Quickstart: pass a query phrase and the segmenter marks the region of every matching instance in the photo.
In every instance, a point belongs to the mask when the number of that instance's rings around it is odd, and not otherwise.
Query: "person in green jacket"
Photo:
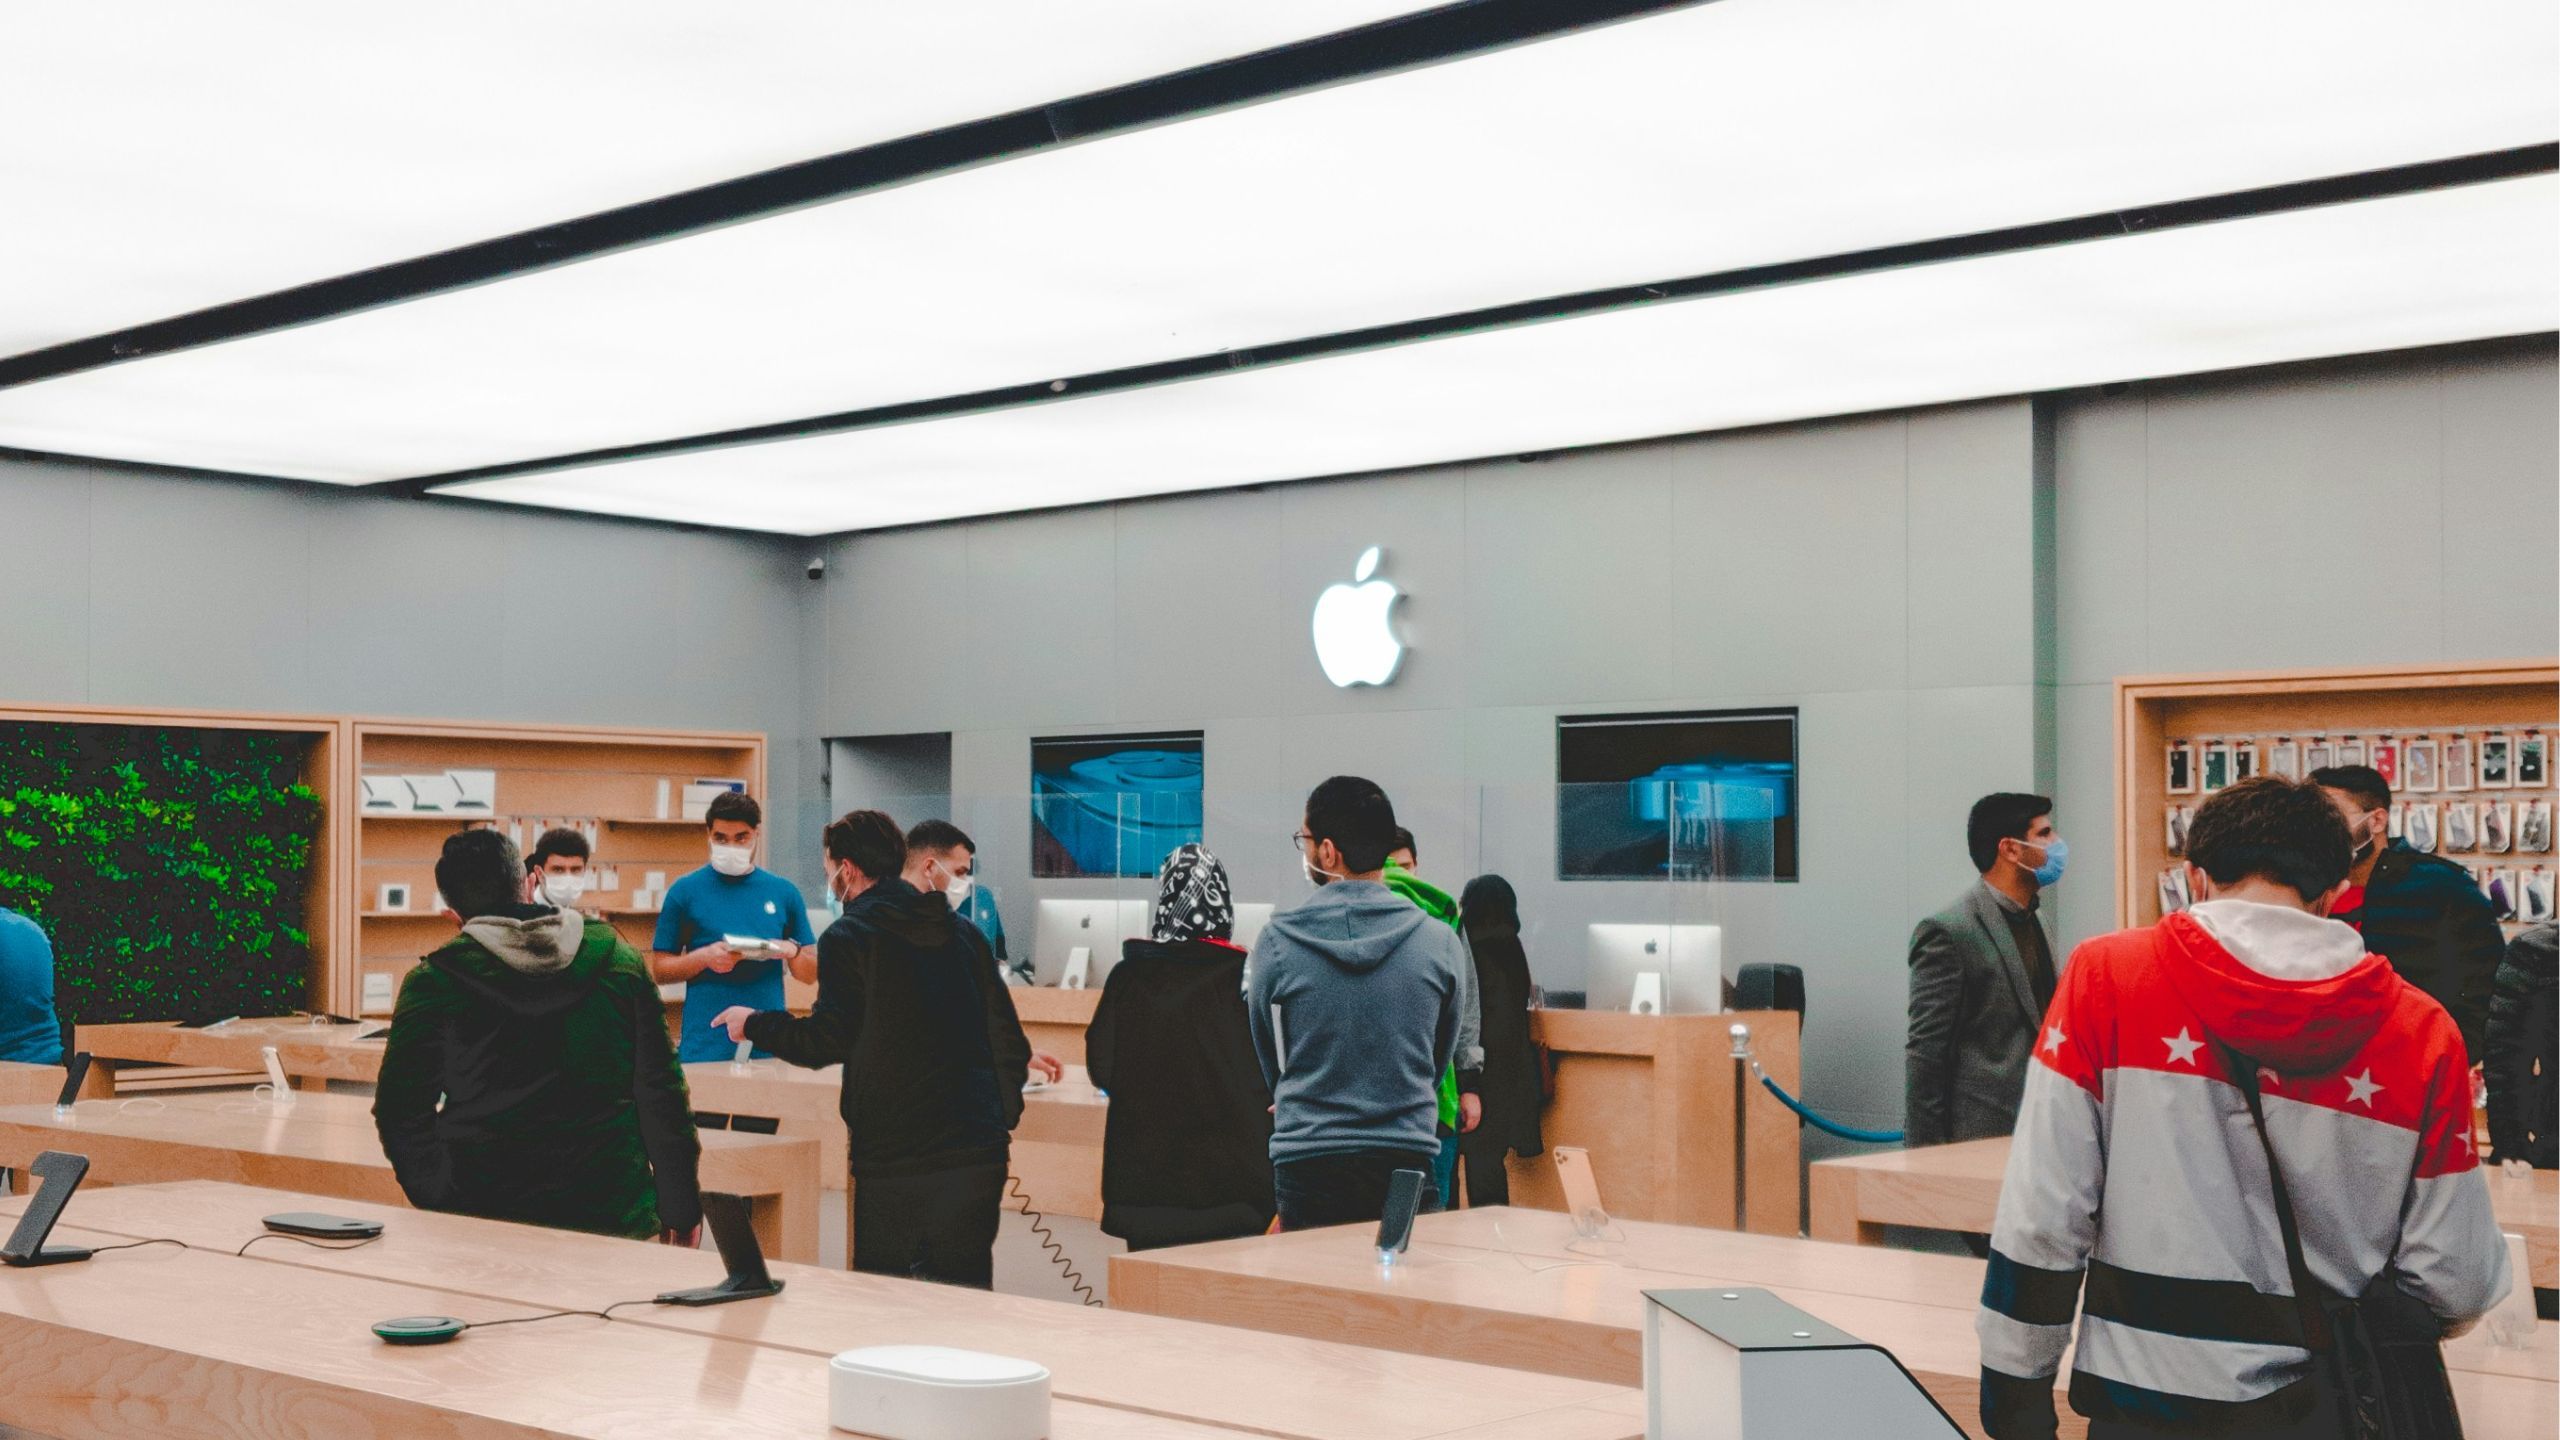
[[[584,1232],[692,1244],[699,1229],[698,1145],[685,1080],[668,1035],[661,997],[642,958],[604,922],[526,900],[527,874],[514,844],[496,830],[475,829],[449,837],[435,869],[436,883],[462,932],[412,968],[401,988],[386,1044],[373,1113],[384,1150],[409,1201],[417,1207]]]
[[[1483,1060],[1480,1005],[1472,956],[1460,972],[1459,1029],[1453,1061],[1440,1078],[1438,1130],[1441,1142],[1432,1177],[1443,1209],[1456,1207],[1455,1181],[1461,1134],[1474,1130],[1482,1118],[1480,1088]],[[1411,831],[1399,825],[1395,832],[1395,848],[1389,852],[1382,884],[1463,936],[1459,903],[1446,892],[1418,877],[1418,848]]]

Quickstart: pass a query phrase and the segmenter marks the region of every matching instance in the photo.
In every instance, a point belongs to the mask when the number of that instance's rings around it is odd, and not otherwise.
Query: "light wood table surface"
[[[368,1099],[347,1095],[303,1094],[289,1111],[230,1092],[82,1101],[69,1119],[57,1119],[51,1105],[0,1107],[0,1168],[21,1169],[43,1150],[72,1151],[91,1159],[90,1183],[102,1186],[196,1179],[263,1185],[396,1206],[407,1203],[375,1131]],[[787,1259],[817,1259],[816,1146],[803,1138],[704,1131],[699,1181],[704,1189],[747,1196],[767,1252]]]
[[[275,1045],[286,1074],[303,1090],[325,1091],[330,1081],[376,1083],[384,1049],[380,1020],[363,1025],[312,1025],[306,1016],[267,1019],[245,1018],[214,1027],[180,1028],[173,1021],[77,1026],[75,1048],[88,1051],[111,1082],[117,1072],[137,1064],[176,1066],[218,1072],[263,1073],[261,1047]],[[355,1038],[360,1030],[378,1032],[365,1039]]]
[[[1980,1356],[1972,1323],[1985,1265],[1968,1258],[1621,1221],[1610,1244],[1578,1245],[1565,1216],[1496,1207],[1420,1218],[1413,1249],[1390,1268],[1378,1265],[1369,1227],[1345,1227],[1122,1255],[1110,1262],[1113,1302],[1123,1308],[1293,1334],[1336,1337],[1360,1343],[1635,1384],[1641,1381],[1644,1291],[1731,1286],[1765,1288],[1809,1313],[1891,1350],[1953,1418],[1978,1437]],[[2560,1327],[2545,1322],[2538,1352],[2497,1351],[2472,1338],[2449,1349],[2456,1390],[2474,1437],[2546,1437],[2560,1414]],[[2057,1399],[2065,1436],[2085,1433],[2085,1424]]]
[[[776,1369],[822,1372],[824,1357],[855,1346],[889,1343],[946,1344],[1024,1357],[1050,1368],[1057,1400],[1295,1440],[1631,1440],[1643,1432],[1639,1396],[1622,1386],[1306,1339],[792,1265],[775,1266],[788,1288],[773,1299],[700,1309],[642,1306],[616,1313],[619,1330],[728,1341],[772,1355]],[[385,1222],[385,1239],[357,1249],[331,1250],[274,1242],[249,1252],[264,1265],[430,1293],[366,1312],[365,1320],[406,1312],[484,1314],[476,1305],[583,1309],[707,1282],[707,1256],[666,1247],[195,1182],[81,1192],[65,1219],[121,1237],[165,1236],[227,1250],[257,1231],[261,1215],[314,1206]],[[433,1355],[501,1348],[495,1333],[416,1354]],[[103,1261],[153,1255],[134,1250],[58,1270],[99,1270]],[[147,1292],[125,1285],[126,1304],[141,1306]]]
[[[1810,1165],[1811,1231],[1815,1238],[1877,1244],[1889,1225],[1986,1233],[1991,1230],[2012,1142],[2006,1136],[1823,1161]],[[2492,1170],[2485,1176],[2500,1228],[2526,1239],[2531,1283],[2539,1288],[2560,1288],[2560,1172],[2538,1170],[2512,1180]]]
[[[453,1314],[479,1321],[530,1316],[555,1308],[262,1260],[269,1245],[244,1257],[158,1247],[102,1254],[88,1262],[7,1273],[0,1283],[0,1422],[68,1440],[174,1436],[174,1440],[378,1440],[429,1435],[490,1440],[662,1440],[668,1436],[806,1440],[846,1435],[829,1427],[824,1363],[706,1334],[571,1317],[469,1335],[452,1344],[400,1350],[380,1343],[367,1327],[392,1315]],[[1246,1432],[1060,1399],[1053,1408],[1054,1440],[1245,1440]],[[246,1208],[351,1208],[335,1201],[218,1187],[265,1199]],[[100,1246],[138,1237],[65,1224],[54,1232],[60,1243]],[[708,1256],[691,1256],[686,1284],[708,1283],[718,1266]],[[514,1227],[504,1227],[480,1243],[506,1244]]]

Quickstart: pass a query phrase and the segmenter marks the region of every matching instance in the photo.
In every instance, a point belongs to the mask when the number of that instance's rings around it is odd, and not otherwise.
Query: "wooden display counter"
[[[62,1067],[14,1062],[0,1062],[0,1105],[52,1103],[59,1095],[67,1073]],[[84,1083],[84,1093],[97,1081]]]
[[[1559,1145],[1588,1149],[1603,1203],[1612,1214],[1636,1219],[1792,1236],[1801,1232],[1799,1121],[1747,1075],[1737,1086],[1729,1030],[1735,1023],[1750,1026],[1755,1053],[1778,1084],[1799,1091],[1799,1017],[1789,1012],[1648,1016],[1602,1011],[1540,1010],[1533,1013],[1533,1031],[1556,1059],[1556,1093],[1541,1122],[1549,1155],[1509,1161],[1513,1205],[1560,1210],[1564,1204],[1551,1153]],[[1737,1225],[1735,1107],[1743,1112],[1746,1191]]]
[[[1811,1165],[1811,1233],[1819,1239],[1875,1244],[1891,1225],[1987,1234],[1992,1226],[2012,1142],[2007,1136],[1825,1161]],[[2491,1171],[2485,1176],[2500,1229],[2526,1239],[2531,1284],[2543,1288],[2560,1287],[2560,1172],[2536,1170],[2516,1180]]]
[[[1600,1243],[1580,1241],[1560,1214],[1494,1208],[1420,1217],[1411,1250],[1390,1268],[1377,1263],[1370,1227],[1345,1227],[1114,1256],[1110,1290],[1119,1308],[1566,1374],[1640,1385],[1645,1291],[1730,1285],[1765,1288],[1806,1312],[1890,1350],[1967,1433],[1979,1437],[1979,1355],[1973,1319],[1986,1265],[1973,1259],[1623,1221]],[[2560,1414],[2560,1327],[2544,1321],[2534,1351],[2499,1351],[2476,1337],[2447,1348],[2457,1398],[2473,1440],[2543,1440]],[[2056,1395],[2062,1436],[2083,1436],[2086,1424]]]
[[[132,1080],[153,1078],[150,1071],[133,1071],[136,1066],[181,1067],[189,1073],[174,1078],[187,1081],[221,1080],[227,1083],[264,1080],[261,1048],[274,1045],[286,1074],[300,1090],[324,1092],[331,1080],[368,1084],[377,1082],[384,1050],[383,1024],[313,1026],[304,1016],[269,1019],[244,1018],[217,1026],[182,1028],[168,1021],[77,1026],[75,1047],[89,1052],[107,1093]]]
[[[367,1098],[306,1093],[288,1111],[234,1092],[81,1102],[68,1119],[57,1118],[50,1103],[0,1108],[0,1169],[21,1169],[46,1149],[79,1152],[91,1161],[89,1183],[105,1187],[197,1178],[266,1185],[397,1207],[407,1203],[380,1144]],[[702,1188],[749,1197],[759,1235],[770,1254],[812,1262],[818,1257],[815,1142],[765,1135],[705,1131],[699,1176]]]
[[[1012,987],[1008,990],[1025,1034],[1034,1049],[1055,1055],[1067,1064],[1082,1065],[1086,1059],[1085,1036],[1101,997],[1100,988],[1072,990],[1049,987]]]
[[[65,1244],[167,1236],[204,1249],[145,1248],[16,1276],[0,1288],[0,1421],[63,1435],[108,1433],[98,1414],[203,1417],[180,1434],[301,1436],[429,1433],[514,1436],[830,1435],[823,1400],[827,1358],[850,1347],[932,1343],[1023,1357],[1051,1370],[1056,1440],[1206,1440],[1245,1434],[1301,1440],[1633,1440],[1644,1432],[1640,1397],[1624,1386],[871,1276],[777,1264],[781,1295],[708,1309],[633,1305],[607,1323],[576,1317],[467,1335],[453,1345],[396,1351],[365,1332],[374,1319],[420,1313],[490,1319],[582,1308],[710,1283],[718,1264],[707,1253],[221,1185],[193,1184],[82,1191],[65,1217]],[[266,1213],[315,1207],[383,1220],[387,1234],[372,1246],[332,1249],[276,1244],[229,1256]]]

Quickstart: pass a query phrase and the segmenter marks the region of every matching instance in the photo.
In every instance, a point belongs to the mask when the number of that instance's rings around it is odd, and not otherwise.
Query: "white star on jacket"
[[[2357,1077],[2347,1077],[2351,1102],[2364,1103],[2370,1110],[2373,1105],[2372,1097],[2386,1088],[2372,1082],[2370,1068]]]
[[[2192,1038],[2187,1028],[2183,1026],[2176,1037],[2162,1037],[2170,1050],[2169,1063],[2183,1062],[2192,1065],[2197,1063],[2195,1057],[2204,1042]]]
[[[2056,1025],[2047,1027],[2043,1048],[2057,1055],[2067,1036],[2060,1026]]]

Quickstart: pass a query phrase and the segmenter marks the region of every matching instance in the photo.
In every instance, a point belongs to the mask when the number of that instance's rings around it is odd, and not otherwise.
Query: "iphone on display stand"
[[[1580,1147],[1556,1147],[1554,1154],[1561,1186],[1577,1236],[1586,1240],[1602,1239],[1609,1227],[1610,1219],[1602,1204],[1587,1150]]]
[[[281,1062],[277,1047],[269,1045],[261,1047],[261,1058],[273,1092],[272,1101],[278,1109],[292,1109],[297,1101]]]

